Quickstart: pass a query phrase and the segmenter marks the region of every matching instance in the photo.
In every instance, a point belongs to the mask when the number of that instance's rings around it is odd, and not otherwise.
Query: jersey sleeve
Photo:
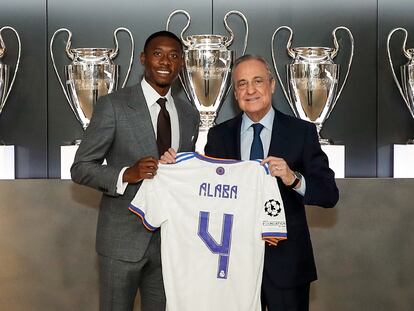
[[[284,206],[280,192],[278,186],[276,178],[264,173],[263,187],[262,206],[262,213],[261,217],[262,221],[262,239],[271,244],[276,245],[278,241],[287,239],[287,230]]]
[[[150,231],[154,231],[160,227],[162,222],[164,221],[162,205],[162,202],[160,202],[161,196],[158,196],[156,191],[157,185],[157,179],[145,179],[142,184],[134,198],[131,202],[128,209],[141,218],[144,226]]]

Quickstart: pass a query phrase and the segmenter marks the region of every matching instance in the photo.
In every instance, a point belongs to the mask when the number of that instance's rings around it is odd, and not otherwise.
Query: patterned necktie
[[[260,136],[260,134],[264,126],[259,123],[255,123],[251,125],[253,127],[254,133],[253,139],[250,152],[250,160],[258,159],[262,159],[264,158],[263,145]]]
[[[157,142],[159,154],[160,156],[171,147],[171,125],[170,116],[166,108],[166,99],[161,97],[157,101],[161,108],[161,109],[158,115],[157,124]]]

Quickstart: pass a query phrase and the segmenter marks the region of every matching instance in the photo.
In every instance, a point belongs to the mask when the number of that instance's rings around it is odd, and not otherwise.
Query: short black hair
[[[164,31],[159,31],[154,33],[147,38],[144,45],[144,53],[145,53],[150,42],[154,39],[160,37],[167,37],[172,39],[179,43],[181,50],[183,50],[183,45],[180,39],[173,33],[169,31],[163,30]]]

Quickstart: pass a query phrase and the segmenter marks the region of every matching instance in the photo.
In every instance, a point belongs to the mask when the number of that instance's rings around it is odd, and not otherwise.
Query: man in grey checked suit
[[[165,152],[157,147],[157,131],[158,113],[162,108],[157,104],[160,97],[164,98],[166,108],[169,114],[171,129],[171,147],[176,148],[180,151],[194,151],[198,133],[199,113],[186,99],[173,98],[171,94],[171,84],[176,78],[183,63],[181,41],[173,34],[162,30],[150,36],[145,43],[144,50],[139,57],[144,68],[144,78],[138,85],[126,88],[100,98],[95,107],[93,115],[77,152],[71,171],[73,181],[97,189],[103,193],[99,211],[96,240],[96,248],[99,258],[100,292],[100,310],[133,310],[136,293],[140,290],[142,311],[165,311],[165,298],[161,272],[159,232],[153,233],[147,231],[141,223],[136,221],[136,216],[128,210],[128,206],[138,190],[143,179],[152,178],[156,173],[159,156]],[[103,165],[104,158],[108,164]]]

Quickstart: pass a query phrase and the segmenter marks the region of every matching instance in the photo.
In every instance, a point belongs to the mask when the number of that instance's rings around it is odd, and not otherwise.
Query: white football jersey
[[[178,153],[175,164],[159,165],[157,175],[152,179],[145,180],[130,205],[130,210],[140,216],[148,229],[154,230],[161,226],[161,246],[162,268],[168,311],[261,311],[260,298],[265,241],[273,241],[287,238],[285,215],[282,201],[276,179],[269,174],[267,167],[260,165],[260,161],[239,161],[209,158],[195,153]]]

